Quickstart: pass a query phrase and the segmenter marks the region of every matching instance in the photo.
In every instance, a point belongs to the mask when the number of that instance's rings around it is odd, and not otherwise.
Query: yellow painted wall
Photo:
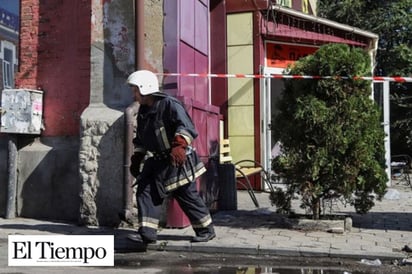
[[[253,79],[228,78],[228,131],[232,156],[234,162],[244,159],[254,159],[254,100]],[[253,74],[253,13],[241,13],[239,14],[231,14],[227,16],[227,35],[228,73]]]
[[[248,44],[253,44],[253,21],[252,12],[246,13],[231,14],[227,16],[227,42],[228,46],[234,46]]]
[[[309,13],[309,0],[302,0],[302,12],[307,13]]]
[[[315,15],[316,17],[317,13],[317,0],[309,0],[309,3],[312,9],[313,13],[313,15]]]

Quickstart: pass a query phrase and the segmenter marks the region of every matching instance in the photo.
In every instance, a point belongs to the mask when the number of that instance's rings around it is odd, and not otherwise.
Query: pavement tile
[[[236,254],[245,255],[305,256],[310,257],[317,256],[328,257],[398,259],[406,258],[410,255],[400,250],[406,245],[412,246],[412,190],[408,187],[401,185],[397,185],[392,188],[399,192],[400,199],[385,199],[378,201],[372,211],[364,215],[356,214],[353,208],[338,203],[334,204],[336,212],[351,216],[353,222],[351,231],[339,234],[316,230],[304,231],[284,227],[283,217],[277,214],[275,208],[271,206],[267,193],[255,193],[261,205],[259,209],[255,208],[247,192],[238,191],[238,210],[217,212],[213,216],[217,238],[207,243],[191,243],[190,238],[195,235],[191,227],[180,229],[163,228],[159,233],[159,239],[156,244],[147,246],[149,250],[181,251]],[[14,219],[0,219],[0,243],[7,243],[7,235],[12,234],[61,234],[72,235],[91,234],[115,234],[115,251],[135,250],[136,246],[125,238],[129,234],[137,230],[129,228],[110,229],[95,227],[85,227],[59,222],[21,218]],[[297,213],[305,213],[299,207],[299,202],[293,202]],[[0,256],[7,256],[7,250],[0,251]]]

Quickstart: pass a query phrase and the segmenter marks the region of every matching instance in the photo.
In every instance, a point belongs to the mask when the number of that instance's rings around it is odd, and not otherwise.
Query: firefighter
[[[207,170],[204,166],[191,144],[198,134],[190,117],[181,103],[175,98],[160,91],[157,76],[149,70],[140,70],[133,73],[128,77],[127,82],[131,88],[135,99],[140,105],[137,117],[137,123],[136,136],[133,140],[135,150],[131,158],[130,172],[136,178],[137,188],[136,198],[137,202],[139,228],[136,234],[130,235],[129,239],[146,244],[156,242],[161,206],[164,198],[169,197],[175,198],[184,212],[188,217],[196,235],[192,238],[191,242],[206,242],[214,238],[215,234],[211,216],[209,210],[200,196],[196,187],[196,179]]]

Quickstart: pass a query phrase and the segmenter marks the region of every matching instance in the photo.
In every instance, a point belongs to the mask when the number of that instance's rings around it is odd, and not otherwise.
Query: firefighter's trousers
[[[158,195],[156,185],[152,182],[146,180],[139,183],[136,195],[138,210],[139,232],[145,239],[156,240],[163,199]],[[213,226],[211,216],[209,210],[197,191],[195,182],[191,182],[178,188],[171,193],[171,197],[175,198],[183,211],[189,219],[196,235],[199,236],[213,232]]]

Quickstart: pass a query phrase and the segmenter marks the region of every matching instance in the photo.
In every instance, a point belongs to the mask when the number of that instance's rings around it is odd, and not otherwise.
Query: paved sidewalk
[[[329,226],[322,229],[312,229],[308,228],[292,229],[285,225],[284,218],[275,213],[275,209],[270,203],[267,193],[256,193],[261,208],[256,208],[246,192],[238,192],[238,211],[217,212],[214,216],[217,238],[207,243],[199,243],[193,244],[187,241],[193,234],[192,228],[178,229],[164,229],[159,234],[160,239],[166,239],[154,248],[161,248],[167,250],[182,250],[198,252],[225,253],[257,255],[317,256],[363,259],[400,260],[408,257],[408,253],[401,251],[405,244],[412,248],[412,188],[399,184],[390,188],[386,196],[381,202],[377,201],[375,207],[366,215],[356,214],[352,206],[345,206],[339,203],[334,205],[334,212],[350,216],[352,220],[352,230],[341,233],[331,233]],[[304,213],[299,207],[298,200],[293,207],[296,213]],[[176,235],[182,236],[181,240],[174,240]]]
[[[336,205],[339,213],[350,215],[352,219],[352,230],[341,233],[333,233],[320,229],[296,229],[288,228],[270,204],[268,193],[256,193],[261,207],[256,209],[246,191],[238,191],[238,211],[223,211],[213,214],[217,238],[207,243],[191,243],[190,239],[194,234],[191,227],[180,229],[163,229],[159,234],[159,241],[154,245],[149,245],[148,250],[184,251],[252,255],[320,256],[328,257],[362,259],[401,260],[408,257],[408,253],[401,251],[405,245],[412,247],[412,189],[404,185],[397,185],[391,187],[382,202],[377,202],[372,211],[365,215],[357,215],[351,206]],[[7,235],[12,234],[28,234],[32,235],[55,234],[115,234],[115,252],[138,251],[136,245],[126,239],[127,235],[135,230],[126,228],[113,229],[93,227],[84,227],[63,223],[21,218],[14,219],[0,219],[0,258],[3,266],[7,261]],[[299,209],[297,203],[294,208]]]

